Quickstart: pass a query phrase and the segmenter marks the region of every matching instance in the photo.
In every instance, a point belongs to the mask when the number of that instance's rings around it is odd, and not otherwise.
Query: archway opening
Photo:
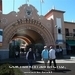
[[[14,36],[13,35],[10,41],[14,39],[18,39],[19,41],[23,41],[27,43],[28,44],[37,44],[38,43],[45,44],[43,37],[37,32],[33,30],[27,29],[18,29]]]
[[[10,40],[10,43],[11,43],[11,41],[13,41],[14,39],[15,43],[13,42],[14,45],[14,49],[13,48],[11,49],[11,48],[9,49],[10,51],[9,51],[9,55],[10,57],[15,57],[15,55],[14,54],[16,54],[17,51],[19,55],[18,57],[22,57],[23,54],[23,58],[24,57],[27,50],[26,50],[27,48],[26,48],[27,46],[32,44],[33,47],[34,47],[34,45],[36,45],[36,44],[41,44],[44,45],[45,44],[43,38],[39,33],[36,32],[37,31],[29,30],[29,29],[23,30],[23,29],[17,30],[17,33],[12,37],[12,39]],[[12,54],[12,53],[14,53]],[[17,43],[18,42],[18,43]],[[16,43],[16,44],[15,43]],[[30,46],[29,46],[30,47]]]

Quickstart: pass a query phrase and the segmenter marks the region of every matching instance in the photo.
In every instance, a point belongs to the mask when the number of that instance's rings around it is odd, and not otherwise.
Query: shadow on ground
[[[60,72],[65,73],[72,70],[68,69],[57,69],[56,71],[54,70],[50,70],[53,72]]]
[[[52,69],[32,69],[33,72],[60,72],[58,73],[62,72],[60,73],[65,73],[72,70],[68,69],[56,69],[58,70]]]
[[[11,61],[13,62],[8,61],[6,62],[0,62],[0,65],[5,64],[7,63],[12,65],[15,66],[27,66],[28,65],[27,61],[21,62]],[[34,60],[33,65],[43,64],[36,61],[35,62]]]

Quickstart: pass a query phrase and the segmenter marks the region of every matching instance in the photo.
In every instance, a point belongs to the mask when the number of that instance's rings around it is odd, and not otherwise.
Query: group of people
[[[45,65],[47,69],[47,63],[49,59],[49,66],[51,66],[53,60],[55,70],[57,70],[56,63],[56,59],[55,61],[56,57],[56,54],[54,53],[56,53],[54,48],[52,47],[54,46],[50,46],[50,49],[48,50],[47,46],[44,46],[44,50],[42,52],[42,54],[41,54],[45,64]]]
[[[48,50],[47,46],[44,46],[44,50],[43,48],[41,55],[47,69],[47,67],[48,59],[50,61],[49,66],[51,66],[53,60],[55,70],[57,70],[56,64],[56,60],[54,59],[56,59],[55,50],[52,45],[51,47],[50,45],[50,49]],[[30,68],[31,71],[32,69],[33,63],[35,59],[36,59],[35,54],[32,49],[33,48],[29,48],[29,50],[26,55],[26,59],[28,62],[29,67],[30,65],[29,69]]]
[[[63,50],[61,46],[57,48],[56,49],[56,57],[58,58],[62,58],[63,56]]]

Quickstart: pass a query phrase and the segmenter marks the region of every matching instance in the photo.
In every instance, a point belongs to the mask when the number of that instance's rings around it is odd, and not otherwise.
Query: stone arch
[[[13,40],[17,38],[21,39],[28,43],[29,45],[31,42],[28,38],[21,36],[17,36],[13,38]],[[9,42],[10,42],[12,38],[12,36],[10,40],[9,38]]]
[[[52,35],[44,26],[43,24],[42,26],[42,23],[36,20],[30,19],[26,19],[28,18],[24,19],[20,19],[13,23],[7,26],[4,30],[4,37],[5,37],[3,42],[3,46],[6,48],[7,47],[9,42],[13,36],[17,33],[17,29],[21,29],[19,28],[32,30],[34,31],[41,35],[46,45],[55,45],[54,39]]]

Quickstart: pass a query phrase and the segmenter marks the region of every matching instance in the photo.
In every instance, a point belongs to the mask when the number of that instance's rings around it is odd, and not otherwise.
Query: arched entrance
[[[29,42],[30,44],[30,42],[33,43],[42,43],[46,45],[55,45],[55,44],[52,34],[51,35],[50,31],[48,31],[45,27],[45,25],[44,25],[39,21],[33,19],[25,18],[24,19],[20,19],[13,23],[9,25],[4,29],[4,34],[5,32],[4,37],[5,37],[4,40],[3,45],[5,48],[9,47],[9,43],[13,38],[18,37],[24,39],[26,39],[24,40]]]
[[[33,30],[27,29],[21,28],[23,29],[17,29],[17,31],[14,35],[13,37],[12,35],[12,39],[19,38],[20,39],[24,39],[22,40],[26,41],[27,44],[31,44],[32,43],[37,44],[35,43],[40,43],[44,44],[44,41],[41,35],[35,31]]]
[[[25,53],[28,51],[29,47],[31,47],[36,48],[34,47],[38,44],[39,46],[41,44],[43,46],[45,44],[43,39],[42,36],[35,31],[33,30],[26,29],[22,30],[24,29],[21,29],[17,30],[17,31],[13,37],[12,35],[12,38],[10,42],[9,43],[9,57],[14,57],[12,58],[16,57],[16,52],[20,53],[19,54],[18,58],[19,57],[25,57]],[[42,49],[39,51],[40,52]],[[36,49],[35,48],[35,50],[36,50]],[[14,56],[14,54],[15,54],[15,55]]]

